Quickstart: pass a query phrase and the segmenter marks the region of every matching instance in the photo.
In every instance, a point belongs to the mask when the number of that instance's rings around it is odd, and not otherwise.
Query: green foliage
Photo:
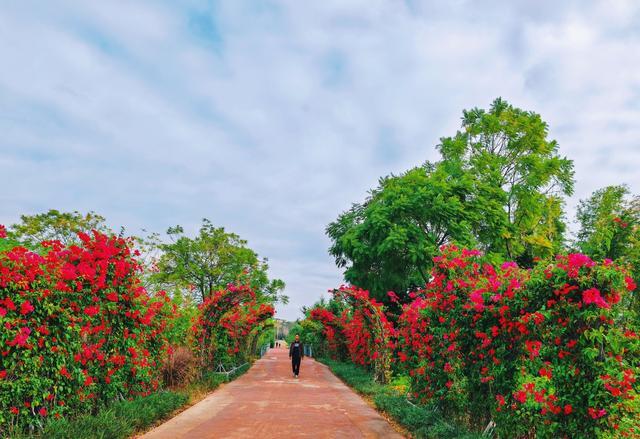
[[[167,233],[174,241],[167,244],[159,244],[162,254],[157,263],[157,272],[153,277],[154,281],[171,289],[181,289],[194,292],[197,301],[203,301],[215,291],[235,283],[247,284],[257,293],[269,298],[273,301],[281,300],[286,302],[286,297],[280,294],[285,285],[281,279],[269,279],[267,259],[259,259],[257,254],[247,246],[247,242],[235,234],[226,232],[223,227],[215,227],[208,219],[204,219],[197,236],[193,238],[185,237],[183,228],[179,226],[170,228]]]
[[[401,295],[426,283],[431,259],[441,245],[452,240],[472,244],[471,224],[477,221],[477,214],[465,200],[471,199],[472,182],[462,175],[458,178],[451,178],[446,169],[428,164],[411,170],[399,176],[390,176],[380,180],[380,184],[363,204],[356,204],[327,227],[327,233],[333,242],[330,252],[336,259],[337,266],[346,267],[344,276],[349,283],[367,288],[375,299],[387,301],[386,293],[391,290]]]
[[[105,233],[111,232],[105,223],[105,218],[93,212],[82,214],[78,211],[70,212],[62,212],[52,209],[45,213],[33,215],[22,215],[20,223],[12,225],[10,229],[9,237],[14,239],[31,249],[40,249],[40,243],[44,241],[57,240],[61,242],[65,245],[75,244],[80,243],[77,234],[80,232],[88,233],[93,230],[95,230]]]
[[[392,175],[381,179],[379,185],[362,204],[356,204],[327,226],[326,232],[332,241],[330,250],[338,266],[345,268],[345,280],[370,291],[372,296],[387,303],[386,291],[395,291],[404,303],[409,292],[427,283],[432,258],[441,245],[453,242],[468,246],[479,246],[494,263],[504,259],[515,260],[528,268],[536,258],[547,258],[563,249],[565,227],[562,196],[571,194],[573,189],[573,166],[571,161],[558,155],[558,143],[547,139],[547,125],[537,114],[516,108],[497,98],[489,110],[475,109],[464,112],[461,130],[454,136],[441,139],[438,149],[442,160],[434,164],[428,163],[397,176]]]
[[[192,332],[193,322],[197,319],[198,313],[198,307],[193,298],[189,295],[183,295],[179,289],[171,296],[171,302],[176,308],[175,316],[172,320],[172,325],[165,330],[164,335],[169,345],[174,346],[190,346],[193,342],[193,336]]]

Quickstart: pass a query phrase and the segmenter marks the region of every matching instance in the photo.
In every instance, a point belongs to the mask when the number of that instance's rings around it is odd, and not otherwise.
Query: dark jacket
[[[303,344],[300,340],[300,342],[293,341],[290,346],[289,355],[289,357],[296,358],[302,358],[304,355],[304,351]],[[298,345],[296,348],[296,344]]]

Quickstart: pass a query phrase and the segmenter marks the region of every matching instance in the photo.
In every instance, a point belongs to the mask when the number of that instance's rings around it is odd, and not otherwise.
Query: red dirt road
[[[303,359],[298,380],[293,378],[287,349],[270,349],[262,359],[258,360],[246,374],[211,394],[202,401],[143,436],[146,439],[211,438],[293,438],[302,437],[325,438],[402,438],[389,423],[356,394],[332,374],[327,367],[309,358]]]

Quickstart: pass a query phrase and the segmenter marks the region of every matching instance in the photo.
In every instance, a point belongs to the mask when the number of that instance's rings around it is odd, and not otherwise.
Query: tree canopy
[[[452,137],[443,138],[438,148],[442,156],[442,164],[453,174],[464,173],[472,180],[474,185],[473,192],[477,208],[484,219],[474,226],[474,232],[483,250],[517,261],[524,266],[531,266],[534,257],[548,257],[560,250],[564,244],[563,196],[573,194],[574,174],[572,161],[559,155],[557,141],[548,139],[548,126],[538,114],[516,108],[499,98],[492,103],[489,111],[476,108],[463,112],[462,129]]]
[[[361,285],[370,290],[375,298],[384,299],[387,291],[406,292],[428,282],[428,274],[431,258],[440,246],[452,240],[469,243],[473,243],[472,224],[478,221],[475,210],[470,208],[468,202],[472,184],[463,174],[458,178],[450,178],[445,169],[428,163],[398,176],[389,176],[380,180],[380,186],[371,192],[370,196],[363,204],[356,204],[327,227],[327,233],[333,242],[330,252],[336,259],[338,266],[345,267],[345,279],[355,285]]]
[[[535,258],[551,256],[563,247],[565,229],[562,197],[571,194],[573,189],[573,162],[559,155],[557,142],[548,139],[548,127],[538,114],[515,108],[502,99],[496,99],[488,111],[476,108],[463,113],[462,128],[452,137],[442,138],[438,149],[442,159],[435,163],[426,163],[402,174],[383,177],[364,202],[355,204],[326,227],[326,232],[332,242],[330,250],[338,266],[345,268],[345,280],[368,290],[378,299],[385,300],[387,291],[395,291],[403,300],[408,292],[426,283],[433,256],[441,245],[451,242],[482,248],[493,260],[508,259],[530,267]]]
[[[181,226],[169,228],[167,232],[173,242],[158,244],[162,252],[157,262],[157,269],[154,276],[155,281],[175,288],[193,290],[196,300],[203,301],[217,290],[236,283],[247,284],[257,293],[271,300],[287,301],[286,296],[280,295],[285,285],[281,279],[270,279],[268,275],[268,264],[266,258],[260,259],[255,251],[247,247],[247,242],[234,233],[226,232],[223,227],[215,227],[208,219],[204,219],[197,235],[193,238],[186,236]]]

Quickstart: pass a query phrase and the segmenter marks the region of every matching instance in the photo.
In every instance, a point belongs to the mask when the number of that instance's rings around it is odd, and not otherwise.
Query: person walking
[[[289,357],[292,361],[292,366],[294,378],[298,378],[299,374],[300,366],[302,357],[304,356],[303,345],[300,341],[300,338],[298,334],[296,334],[294,342],[291,344],[289,352]]]

